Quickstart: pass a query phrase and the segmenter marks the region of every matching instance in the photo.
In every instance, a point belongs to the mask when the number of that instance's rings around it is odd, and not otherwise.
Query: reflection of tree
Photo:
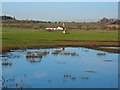
[[[63,52],[64,55],[65,50],[64,46],[62,50]]]
[[[42,59],[42,58],[37,59],[39,60],[35,60],[35,58],[30,59],[32,58],[26,58],[28,59],[26,60],[32,64],[37,63],[41,63]]]

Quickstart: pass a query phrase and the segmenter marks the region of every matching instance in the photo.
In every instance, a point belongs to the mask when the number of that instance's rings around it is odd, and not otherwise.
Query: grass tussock
[[[10,62],[2,62],[2,65],[5,66],[11,66],[13,64]]]
[[[42,58],[42,56],[46,56],[46,55],[50,53],[47,51],[40,52],[36,52],[38,54],[35,54],[35,52],[30,52],[28,51],[26,54],[26,58]]]

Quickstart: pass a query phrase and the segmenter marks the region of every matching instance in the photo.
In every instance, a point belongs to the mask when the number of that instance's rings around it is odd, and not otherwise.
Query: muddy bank
[[[97,46],[93,47],[85,47],[91,49],[98,50],[111,53],[120,53],[120,50],[118,49],[106,48],[95,47]]]
[[[91,42],[84,41],[86,42],[83,41],[79,42],[74,40],[74,42],[69,41],[64,43],[63,45],[63,42],[65,41],[62,41],[58,42],[62,44],[40,44],[34,45],[36,44],[32,45],[16,45],[2,46],[2,50],[0,50],[1,53],[8,52],[11,50],[15,50],[19,49],[24,50],[28,48],[31,49],[39,48],[37,49],[42,48],[51,48],[66,47],[83,47],[92,49],[104,51],[112,53],[120,53],[120,51],[118,49],[106,48],[98,48],[101,47],[119,47],[119,41],[113,41],[109,42],[111,41],[105,42],[107,41],[103,42],[105,41],[101,42],[103,41]]]
[[[56,41],[63,41],[76,42],[116,42],[120,43],[120,41],[114,41],[110,40],[112,41],[102,40],[97,41],[99,40],[53,40]]]

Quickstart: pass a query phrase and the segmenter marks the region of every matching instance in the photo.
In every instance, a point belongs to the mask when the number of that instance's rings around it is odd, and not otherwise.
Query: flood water
[[[81,47],[74,48],[70,47],[65,47],[67,48],[60,48],[40,49],[35,49],[19,50],[11,51],[13,52],[4,53],[2,59],[2,63],[4,63],[2,66],[2,74],[3,78],[2,82],[3,84],[3,88],[7,87],[8,88],[20,88],[18,87],[27,88],[118,88],[118,54],[104,52],[85,48]],[[33,57],[26,57],[27,53],[30,52],[34,53],[35,56],[39,53],[37,52],[44,52],[42,51],[45,51],[50,52],[40,58],[36,57],[32,58]],[[56,54],[54,50],[59,50],[60,52]],[[10,64],[5,64],[7,62]]]

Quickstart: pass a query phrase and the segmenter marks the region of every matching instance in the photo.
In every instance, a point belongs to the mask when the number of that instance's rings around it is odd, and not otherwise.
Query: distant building
[[[106,23],[110,24],[116,21],[114,20],[116,19],[110,19],[104,18],[99,21],[97,22],[102,23],[104,23],[102,24]]]
[[[63,28],[61,27],[49,27],[45,29],[49,30],[63,30]]]
[[[115,22],[111,23],[113,24],[117,24],[120,25],[120,19],[116,19]]]

